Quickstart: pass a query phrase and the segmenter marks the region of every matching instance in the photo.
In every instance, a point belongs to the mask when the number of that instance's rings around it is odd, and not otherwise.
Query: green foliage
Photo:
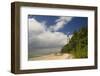
[[[87,38],[88,40],[87,36],[88,38],[87,27],[82,27],[82,29],[81,27],[79,31],[76,31],[74,32],[72,37],[68,44],[67,44],[61,49],[61,53],[69,53],[74,54],[72,55],[76,58],[87,58],[88,56],[87,57],[88,53],[88,51],[87,47],[88,49],[87,44]]]

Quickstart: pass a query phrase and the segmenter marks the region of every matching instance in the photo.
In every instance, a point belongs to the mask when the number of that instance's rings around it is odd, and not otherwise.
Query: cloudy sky
[[[32,54],[37,55],[41,55],[50,53],[55,52],[59,52],[64,45],[67,44],[68,41],[68,37],[71,38],[73,34],[73,32],[77,30],[77,32],[80,28],[81,27],[86,26],[87,24],[87,17],[71,17],[65,16],[67,17],[55,16],[51,16],[35,15],[28,15],[28,49],[29,55]]]

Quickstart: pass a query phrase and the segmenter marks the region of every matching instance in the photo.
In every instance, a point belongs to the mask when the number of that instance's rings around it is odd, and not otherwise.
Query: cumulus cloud
[[[65,24],[66,24],[72,20],[72,17],[58,17],[60,18],[56,20],[56,24],[55,25],[50,27],[49,29],[52,31],[57,31],[62,28],[63,28]]]
[[[34,33],[39,33],[44,32],[45,28],[43,25],[45,24],[41,23],[40,23],[33,18],[32,18],[30,19],[29,20],[29,32],[32,31]]]
[[[29,52],[35,51],[33,50],[36,49],[37,53],[39,49],[40,51],[44,50],[44,52],[47,48],[48,50],[47,51],[53,49],[53,51],[58,51],[58,47],[60,52],[60,50],[68,41],[67,40],[68,36],[61,32],[57,32],[57,31],[52,32],[50,28],[51,28],[51,25],[48,30],[47,26],[46,28],[45,21],[43,22],[39,22],[35,19],[33,18],[29,18],[29,24],[28,39],[28,44]],[[61,28],[62,28],[65,23],[65,21],[70,21],[71,19],[72,18],[67,19],[69,18],[62,17],[57,20],[55,21],[57,22],[55,26],[52,27],[53,31],[54,30],[57,30]]]

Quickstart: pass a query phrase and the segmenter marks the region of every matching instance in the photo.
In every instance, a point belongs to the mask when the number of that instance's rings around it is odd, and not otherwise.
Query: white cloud
[[[55,33],[51,32],[48,31],[48,32],[41,33],[41,34],[37,36],[37,39],[41,41],[39,41],[40,43],[38,45],[46,47],[59,47],[60,45],[60,47],[64,45],[65,43],[66,45],[67,40],[67,36],[62,33],[58,32],[53,32]]]
[[[29,33],[31,31],[37,33],[39,33],[44,32],[45,28],[43,25],[45,25],[43,23],[39,23],[38,21],[33,18],[29,19]]]
[[[60,17],[60,18],[56,20],[56,24],[55,25],[50,27],[49,29],[52,31],[56,31],[64,27],[65,23],[66,24],[72,20],[72,17]]]
[[[59,32],[55,32],[57,31],[53,32],[50,30],[48,29],[47,31],[47,28],[45,24],[45,22],[39,22],[33,18],[32,18],[30,19],[29,20],[29,32],[28,43],[29,47],[28,45],[29,49],[29,51],[33,51],[35,49],[39,50],[41,47],[42,51],[44,48],[44,50],[49,49],[49,50],[52,49],[56,49],[53,51],[57,51],[59,49],[57,48],[62,48],[67,42],[67,37],[68,39],[67,35],[63,34],[65,33]],[[59,22],[55,25],[56,26],[52,28],[60,28],[58,29],[62,28],[57,26],[63,25],[65,21],[63,21],[68,19],[60,18],[55,22]]]
[[[65,21],[69,22],[70,20],[71,22],[72,17],[67,17],[69,16],[65,17],[60,17],[60,18],[56,20],[56,22]]]

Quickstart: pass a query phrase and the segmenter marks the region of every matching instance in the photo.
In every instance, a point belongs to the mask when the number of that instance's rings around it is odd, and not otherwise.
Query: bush
[[[76,58],[87,58],[88,56],[88,51],[87,47],[88,49],[87,44],[88,44],[87,41],[88,38],[87,37],[88,33],[87,35],[87,27],[82,27],[79,31],[75,31],[73,34],[73,36],[69,42],[69,43],[64,46],[61,50],[61,53],[69,53],[74,54],[72,55]]]

